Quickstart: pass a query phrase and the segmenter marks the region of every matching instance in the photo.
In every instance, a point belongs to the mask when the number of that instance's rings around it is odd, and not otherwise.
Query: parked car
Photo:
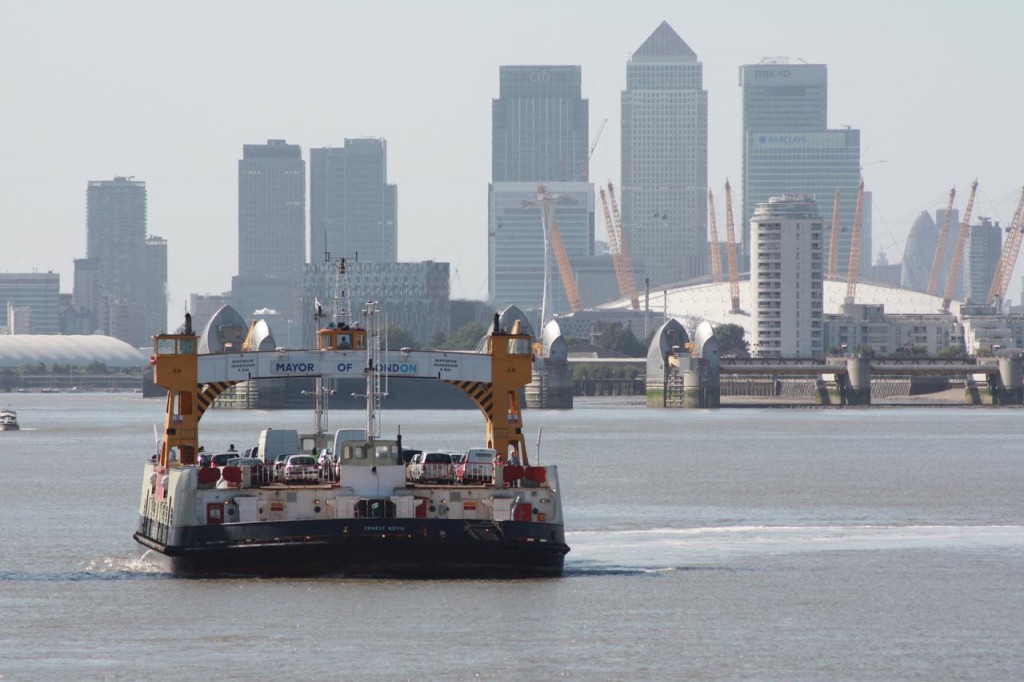
[[[214,467],[222,467],[227,466],[227,462],[231,459],[237,458],[241,456],[239,452],[233,450],[215,454],[210,457],[210,465]]]
[[[269,483],[271,478],[269,468],[265,465],[263,461],[257,458],[245,457],[236,457],[227,461],[226,466],[236,466],[241,467],[246,466],[250,468],[250,479],[253,484],[264,484]]]
[[[416,483],[453,483],[455,478],[455,473],[451,454],[447,452],[425,452],[414,455],[406,469],[406,481]]]
[[[293,455],[289,454],[281,454],[276,456],[272,461],[267,464],[272,473],[272,478],[279,480],[283,480],[283,469],[288,458]]]
[[[494,472],[494,460],[496,453],[495,449],[483,448],[474,448],[467,452],[463,461],[456,468],[456,480],[460,483],[486,483],[492,480]]]
[[[287,456],[282,469],[282,475],[281,477],[284,482],[301,481],[315,481],[318,477],[318,466],[315,458],[310,455],[300,455]]]

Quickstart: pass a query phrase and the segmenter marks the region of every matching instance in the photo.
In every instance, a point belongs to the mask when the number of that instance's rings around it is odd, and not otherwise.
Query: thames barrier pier
[[[970,405],[1024,405],[1024,358],[1019,354],[989,358],[878,358],[858,355],[823,358],[774,358],[720,357],[713,327],[707,322],[701,322],[691,340],[679,320],[669,319],[655,334],[648,349],[646,387],[646,403],[648,407],[671,408],[715,408],[721,405],[722,375],[747,378],[776,388],[761,397],[777,397],[777,387],[783,382],[803,379],[809,387],[804,397],[820,405],[859,406],[872,404],[872,382],[929,381],[946,378],[962,381],[965,387],[964,402]]]

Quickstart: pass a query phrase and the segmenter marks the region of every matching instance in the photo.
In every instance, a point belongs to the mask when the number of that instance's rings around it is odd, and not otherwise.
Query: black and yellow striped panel
[[[214,382],[203,385],[197,395],[198,409],[198,414],[201,418],[206,410],[221,393],[238,383],[237,381],[226,381],[224,382]]]
[[[490,414],[493,402],[493,384],[489,383],[468,381],[445,381],[460,388],[472,398],[485,413]]]

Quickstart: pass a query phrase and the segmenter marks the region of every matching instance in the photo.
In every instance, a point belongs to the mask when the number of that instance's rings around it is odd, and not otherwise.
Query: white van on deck
[[[281,455],[302,454],[298,432],[294,429],[268,429],[261,431],[258,442],[258,452],[256,456],[272,467],[274,463]]]

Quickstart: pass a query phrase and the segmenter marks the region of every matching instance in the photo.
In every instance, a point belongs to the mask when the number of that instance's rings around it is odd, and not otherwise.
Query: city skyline
[[[863,3],[855,7],[739,2],[694,15],[669,2],[645,2],[629,8],[580,8],[527,2],[508,8],[465,2],[393,5],[310,3],[296,9],[276,3],[188,5],[43,1],[29,5],[3,2],[0,53],[19,68],[4,70],[0,82],[11,105],[0,114],[0,147],[5,155],[0,204],[7,245],[0,257],[0,272],[58,271],[64,292],[71,291],[73,259],[85,253],[85,210],[82,188],[88,180],[128,175],[148,183],[150,232],[167,238],[171,318],[177,319],[189,294],[229,291],[238,253],[236,161],[243,144],[282,138],[307,150],[366,135],[388,139],[388,182],[400,186],[398,256],[401,261],[440,260],[452,262],[452,296],[482,298],[487,292],[487,183],[490,172],[490,102],[497,94],[500,64],[580,64],[592,131],[609,119],[588,166],[592,182],[619,181],[619,102],[630,54],[663,21],[668,21],[700,58],[709,102],[709,185],[718,192],[728,176],[737,192],[741,178],[739,66],[780,54],[829,66],[829,128],[859,127],[866,188],[873,193],[875,250],[898,262],[915,216],[941,208],[952,184],[963,197],[973,177],[980,178],[976,214],[1008,224],[1024,179],[1012,160],[1024,137],[1015,120],[1014,76],[1024,64],[1012,34],[1024,9],[986,7],[966,13],[951,3]],[[1009,290],[1016,297],[1022,272],[1019,263]],[[340,24],[348,27],[346,41],[331,38]]]

